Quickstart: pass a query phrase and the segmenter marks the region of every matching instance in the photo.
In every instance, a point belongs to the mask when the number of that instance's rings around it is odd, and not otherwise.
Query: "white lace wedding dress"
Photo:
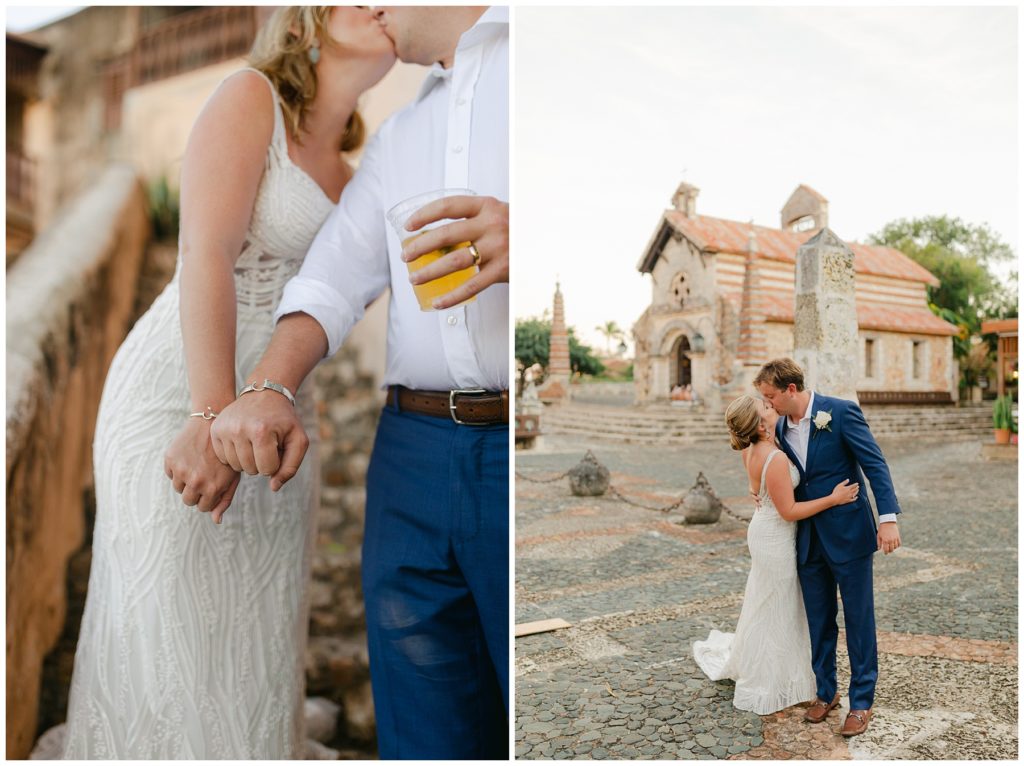
[[[164,472],[164,453],[191,409],[179,316],[180,257],[175,277],[133,329],[113,360],[102,396],[94,444],[96,514],[90,580],[71,685],[64,757],[68,759],[287,759],[304,757],[304,665],[308,617],[307,595],[318,492],[316,408],[308,385],[296,401],[312,444],[299,474],[277,493],[271,493],[266,477],[244,475],[220,527],[206,514],[184,505]],[[297,271],[314,236],[334,205],[321,188],[289,159],[282,114],[275,94],[275,125],[244,248],[234,269],[237,300],[236,385],[239,390],[267,345],[273,330],[272,314],[285,284]]]
[[[780,450],[769,455],[763,468],[755,512],[749,525],[747,538],[751,559],[751,567],[735,634],[712,630],[707,640],[694,642],[694,657],[701,670],[712,680],[732,679],[736,682],[733,705],[738,709],[765,715],[814,698],[816,688],[811,663],[809,632],[796,567],[795,524],[780,517],[766,489],[765,476],[771,460],[781,453],[788,464],[794,488],[799,482],[799,473]]]

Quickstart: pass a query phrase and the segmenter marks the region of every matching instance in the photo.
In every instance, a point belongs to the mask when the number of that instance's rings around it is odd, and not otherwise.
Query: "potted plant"
[[[995,442],[998,444],[1008,444],[1010,440],[1010,434],[1013,427],[1012,408],[1012,396],[1008,394],[1003,396],[997,397],[993,405],[993,418]]]

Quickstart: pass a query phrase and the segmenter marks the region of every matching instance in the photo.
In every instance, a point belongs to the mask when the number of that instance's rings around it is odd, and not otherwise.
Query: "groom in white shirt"
[[[363,581],[380,758],[507,759],[508,654],[508,9],[496,7],[378,7],[375,14],[403,61],[433,66],[415,101],[388,120],[369,144],[357,172],[312,245],[299,274],[288,284],[276,314],[278,323],[269,347],[249,379],[253,387],[218,415],[210,434],[217,457],[237,470],[269,476],[275,491],[294,475],[309,443],[289,398],[319,361],[337,351],[368,304],[390,286],[386,374],[388,393],[368,473]],[[437,247],[470,241],[474,247],[456,250],[417,274],[430,279],[477,264],[480,273],[435,303],[436,312],[419,310],[405,262]],[[421,237],[405,251],[384,218],[390,207],[421,192],[453,187],[472,189],[478,196],[455,197],[426,207],[406,228],[417,228],[438,219],[463,219]]]

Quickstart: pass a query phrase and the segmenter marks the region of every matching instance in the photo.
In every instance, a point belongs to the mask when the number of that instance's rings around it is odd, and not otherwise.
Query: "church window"
[[[811,231],[817,228],[815,217],[812,215],[805,215],[793,222],[790,227],[793,232],[798,232]]]
[[[686,273],[678,273],[672,281],[671,292],[672,300],[678,307],[682,308],[686,306],[688,302],[690,293],[690,288]]]
[[[865,350],[864,363],[864,376],[867,378],[873,378],[875,374],[874,369],[874,351],[875,341],[872,339],[865,339],[864,346]]]
[[[919,380],[923,377],[924,359],[924,343],[921,341],[912,341],[912,379]]]

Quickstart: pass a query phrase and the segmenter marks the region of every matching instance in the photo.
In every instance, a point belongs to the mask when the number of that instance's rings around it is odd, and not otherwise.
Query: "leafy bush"
[[[178,190],[171,187],[165,174],[150,183],[148,188],[149,214],[154,236],[157,241],[177,241],[180,219],[180,202]]]

